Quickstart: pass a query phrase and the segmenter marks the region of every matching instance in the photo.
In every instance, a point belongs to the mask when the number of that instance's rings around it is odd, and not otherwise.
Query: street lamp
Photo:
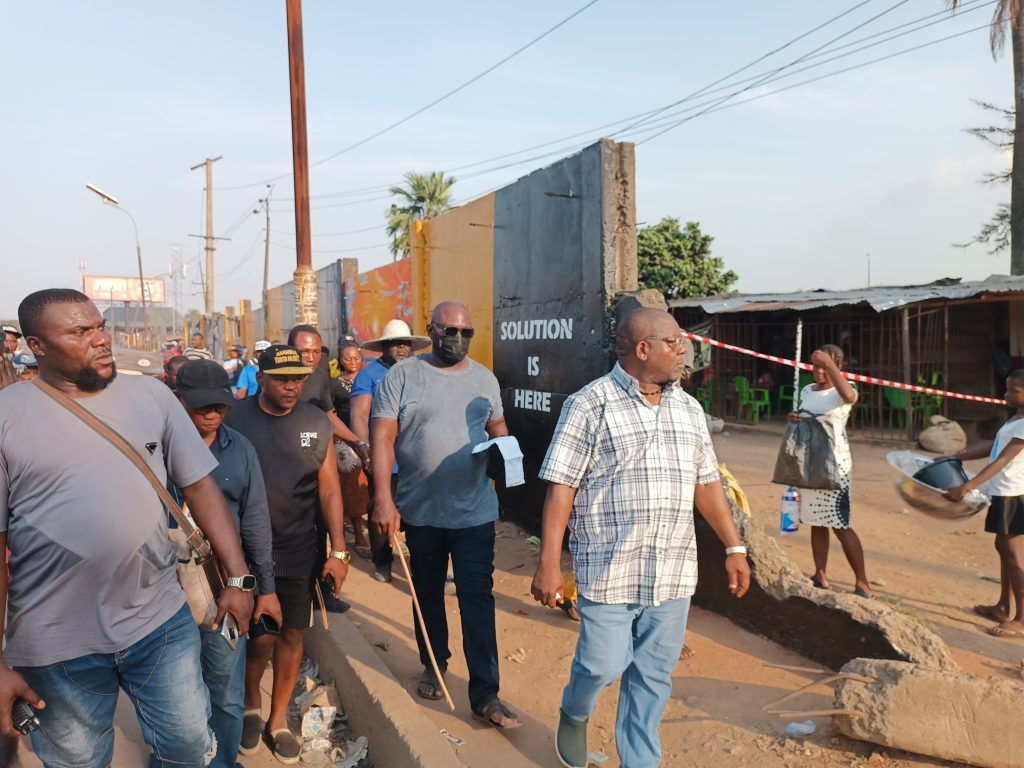
[[[86,182],[86,188],[100,197],[104,203],[125,214],[130,218],[133,226],[136,246],[140,286],[140,293],[143,315],[143,331],[144,339],[143,346],[148,346],[149,334],[148,316],[146,298],[146,287],[144,275],[141,249],[136,221],[128,210],[120,206],[118,199],[92,184]],[[125,319],[127,324],[127,316]]]

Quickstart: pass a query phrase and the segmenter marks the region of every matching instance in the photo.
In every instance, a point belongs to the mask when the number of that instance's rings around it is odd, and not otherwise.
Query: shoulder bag
[[[178,527],[169,530],[172,548],[178,558],[177,575],[194,618],[199,626],[207,627],[212,624],[218,611],[216,600],[223,587],[223,579],[209,543],[201,531],[177,503],[139,453],[118,433],[72,398],[37,377],[34,382],[38,389],[79,419],[112,445],[135,465],[151,484],[164,506],[177,522]]]

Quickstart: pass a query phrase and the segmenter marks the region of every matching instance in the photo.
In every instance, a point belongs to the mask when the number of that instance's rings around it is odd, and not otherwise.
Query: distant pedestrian
[[[549,484],[543,510],[540,558],[532,586],[534,598],[553,609],[564,599],[564,581],[560,566],[562,541],[568,523],[581,626],[568,684],[563,692],[555,748],[562,765],[583,768],[588,764],[587,724],[600,692],[621,676],[615,742],[623,767],[653,768],[661,763],[659,724],[673,688],[671,676],[683,647],[688,611],[697,580],[697,554],[693,513],[696,508],[726,547],[725,566],[730,591],[739,598],[749,586],[749,565],[719,478],[717,462],[701,406],[678,386],[685,366],[685,347],[679,326],[668,312],[645,308],[628,313],[617,328],[615,368],[567,398],[539,476]]]
[[[268,614],[279,626],[282,619],[281,610],[275,590],[270,519],[263,477],[256,451],[244,436],[222,423],[234,400],[231,395],[228,374],[213,361],[193,360],[186,363],[179,372],[177,386],[179,400],[218,464],[212,475],[226,502],[253,575],[251,583],[256,595],[253,623]],[[217,631],[200,627],[203,677],[210,694],[211,712],[209,724],[217,740],[217,754],[210,766],[214,768],[235,768],[242,732],[244,705],[246,638],[242,635],[234,649]],[[170,489],[180,503],[184,500],[179,490],[172,485]]]
[[[3,349],[6,354],[11,355],[17,352],[20,340],[22,335],[18,328],[12,325],[2,325],[3,337]]]
[[[264,351],[272,345],[268,340],[260,340],[255,342],[253,348],[256,358],[250,361],[241,370],[234,391],[234,395],[238,400],[249,396],[254,396],[258,393],[259,385],[257,378],[258,366],[258,357]]]
[[[413,335],[407,323],[399,319],[391,319],[384,327],[380,337],[366,342],[362,349],[372,352],[377,352],[381,355],[368,363],[355,377],[350,395],[351,426],[356,435],[363,441],[371,442],[370,418],[372,403],[382,381],[393,365],[408,358],[412,353],[431,346],[431,339]],[[368,528],[374,568],[372,576],[375,580],[387,583],[392,581],[393,554],[389,538],[380,531],[373,518],[375,480],[371,471],[369,483],[369,493]],[[389,485],[393,496],[396,490],[398,466],[397,462],[392,462]]]
[[[187,359],[199,359],[214,360],[212,352],[207,348],[204,334],[200,332],[196,332],[192,334],[190,346],[186,347],[182,354]]]
[[[177,383],[176,382],[178,372],[189,359],[181,355],[170,357],[164,365],[164,381],[168,387],[174,392],[176,392]]]
[[[119,687],[133,700],[145,740],[152,749],[150,766],[203,766],[212,756],[208,696],[200,670],[200,636],[176,576],[177,559],[169,541],[166,513],[155,490],[137,465],[68,409],[46,395],[40,382],[60,390],[122,437],[162,482],[168,478],[180,488],[192,513],[214,549],[228,582],[221,595],[217,626],[229,611],[244,634],[254,605],[244,583],[249,574],[224,498],[210,474],[217,464],[178,403],[164,385],[145,375],[118,377],[105,321],[86,295],[67,289],[49,289],[28,295],[19,306],[19,321],[39,365],[40,381],[9,386],[0,393],[0,548],[10,547],[10,577],[0,568],[0,618],[7,603],[6,643],[0,663],[0,730],[11,735],[11,702],[19,697],[34,707],[42,728],[32,734],[33,748],[45,766],[110,766],[113,753],[113,722]]]
[[[827,344],[812,352],[811,358],[813,381],[802,389],[799,400],[800,411],[830,426],[829,434],[840,485],[839,490],[800,489],[800,521],[811,526],[811,545],[815,571],[812,581],[816,587],[828,589],[830,585],[827,569],[831,531],[835,534],[855,575],[854,593],[862,597],[872,597],[872,589],[868,580],[862,543],[852,526],[851,515],[852,498],[850,489],[852,470],[852,456],[847,435],[846,425],[858,395],[856,388],[842,373],[844,367],[844,353],[837,345]],[[790,412],[788,421],[797,421],[806,417],[797,412]]]
[[[275,583],[282,614],[281,637],[266,635],[250,640],[247,651],[245,699],[241,752],[248,755],[258,751],[262,729],[277,759],[290,764],[298,761],[302,746],[288,727],[287,711],[303,657],[304,631],[311,625],[313,578],[330,578],[334,598],[338,598],[347,574],[350,555],[345,546],[343,509],[330,421],[322,410],[300,399],[302,388],[311,371],[293,346],[271,346],[261,354],[259,362],[260,393],[237,402],[224,422],[244,435],[256,449],[265,482],[270,511]],[[269,717],[264,728],[260,719],[262,675],[273,655],[273,682]],[[317,561],[317,534],[315,517],[321,510],[332,545],[327,558]]]
[[[475,444],[507,434],[498,382],[489,369],[467,358],[474,331],[468,309],[461,302],[445,301],[434,307],[428,331],[432,346],[431,353],[395,364],[388,372],[373,399],[372,422],[375,491],[374,522],[390,540],[403,525],[410,554],[412,578],[433,652],[443,675],[450,655],[444,592],[449,555],[453,563],[463,632],[463,648],[469,673],[469,698],[473,715],[498,728],[515,728],[521,723],[499,697],[499,675],[493,589],[495,529],[498,507],[494,486],[486,474],[487,456],[471,453]],[[442,696],[419,624],[413,619],[421,663],[424,668],[416,693],[424,699],[437,699]],[[400,468],[395,496],[390,487],[391,469],[396,457]]]
[[[24,352],[13,355],[13,363],[18,374],[18,381],[30,381],[34,379],[38,376],[38,364],[34,355],[30,352]]]

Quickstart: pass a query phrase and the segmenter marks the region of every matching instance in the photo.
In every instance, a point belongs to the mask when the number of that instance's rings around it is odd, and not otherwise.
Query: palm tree
[[[990,34],[990,48],[994,58],[999,56],[1004,47],[1008,26],[1010,31],[1014,80],[1014,138],[1024,137],[1024,0],[998,0],[993,16]],[[1011,260],[1010,273],[1014,275],[1024,275],[1024,138],[1019,141],[1014,140],[1011,169],[1011,186],[1009,223]],[[960,4],[961,0],[947,0],[948,6],[954,13]]]
[[[409,171],[405,176],[405,186],[395,186],[390,188],[390,194],[399,198],[399,204],[392,204],[386,213],[388,234],[391,239],[391,251],[394,259],[407,257],[409,252],[409,233],[412,222],[417,220],[433,218],[450,208],[450,190],[456,179],[447,176],[442,172],[432,172],[427,175]]]

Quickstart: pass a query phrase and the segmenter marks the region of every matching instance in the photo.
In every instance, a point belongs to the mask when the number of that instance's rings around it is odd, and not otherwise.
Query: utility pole
[[[262,332],[263,338],[267,338],[268,334],[269,322],[268,314],[269,310],[269,269],[271,228],[270,207],[271,198],[273,191],[273,184],[267,184],[268,193],[266,197],[260,201],[265,211],[265,252],[263,282],[262,292],[263,318],[263,323],[264,327]]]
[[[223,156],[218,156],[214,158],[207,158],[201,163],[191,167],[191,171],[205,166],[206,184],[205,190],[206,198],[206,232],[205,237],[206,267],[205,314],[212,319],[214,312],[214,283],[213,279],[214,267],[215,238],[213,232],[213,206],[212,167],[213,163],[220,160]]]
[[[312,268],[308,179],[308,156],[304,75],[304,62],[301,0],[286,0],[292,128],[293,166],[297,268],[294,274],[296,318],[296,323],[318,325],[318,288],[316,276]]]

